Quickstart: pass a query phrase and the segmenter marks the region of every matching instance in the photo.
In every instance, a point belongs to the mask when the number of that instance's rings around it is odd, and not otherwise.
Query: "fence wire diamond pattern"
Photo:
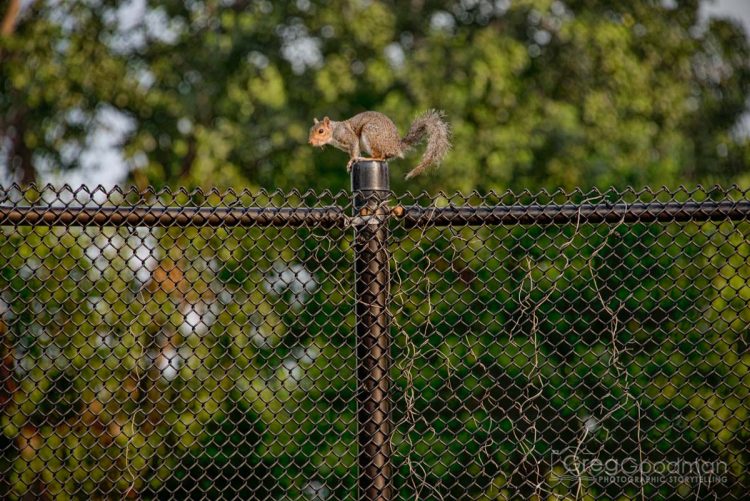
[[[750,487],[750,200],[738,189],[475,194],[465,195],[380,195],[365,210],[347,193],[276,193],[28,188],[0,189],[0,495],[12,499],[358,499],[363,471],[376,472],[368,499],[742,499]],[[372,456],[364,455],[383,430]],[[383,369],[369,385],[375,366]],[[379,337],[363,340],[375,328]]]

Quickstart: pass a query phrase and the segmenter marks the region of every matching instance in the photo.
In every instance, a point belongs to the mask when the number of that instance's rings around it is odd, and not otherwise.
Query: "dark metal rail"
[[[390,212],[407,226],[481,225],[552,224],[618,222],[633,223],[637,222],[714,221],[750,219],[750,201],[698,202],[657,202],[626,204],[607,204],[521,205],[485,207],[454,206],[448,207],[397,206]],[[149,226],[154,227],[177,226],[304,226],[343,227],[350,221],[343,207],[299,208],[190,208],[168,207],[161,208],[93,207],[6,207],[0,207],[0,225],[73,226]]]
[[[400,208],[401,216],[407,226],[442,225],[476,225],[554,224],[614,222],[622,221],[626,223],[664,221],[706,221],[741,220],[750,218],[750,202],[712,201],[702,202],[671,202],[667,203],[655,202],[627,204],[593,204],[535,205],[523,205],[484,207],[467,207],[463,206],[434,208],[415,206],[405,206]]]
[[[325,226],[344,226],[347,220],[344,210],[339,207],[307,208],[180,208],[176,207],[156,208],[94,207],[22,207],[0,207],[0,225],[73,226],[149,226],[154,227],[177,226],[304,226],[308,225]]]

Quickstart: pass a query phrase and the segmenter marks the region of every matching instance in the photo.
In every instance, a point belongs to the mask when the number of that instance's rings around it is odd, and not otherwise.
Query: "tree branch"
[[[16,23],[20,12],[21,0],[10,0],[7,10],[2,20],[2,24],[0,26],[0,36],[4,37],[8,37],[14,33],[16,27]]]

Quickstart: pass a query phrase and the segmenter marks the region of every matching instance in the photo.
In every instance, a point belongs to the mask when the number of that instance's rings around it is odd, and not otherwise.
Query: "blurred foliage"
[[[314,151],[304,141],[313,116],[345,118],[369,108],[387,112],[404,131],[416,113],[432,106],[445,109],[455,130],[455,149],[442,168],[408,186],[396,175],[395,190],[422,188],[454,190],[625,185],[736,182],[747,186],[748,138],[735,129],[747,106],[750,66],[747,35],[739,25],[722,19],[698,20],[702,1],[612,0],[489,0],[380,2],[361,0],[274,2],[266,0],[66,1],[36,0],[21,9],[13,33],[0,40],[0,137],[5,138],[2,160],[16,178],[31,181],[37,173],[77,167],[93,135],[113,113],[128,123],[120,141],[133,180],[137,184],[277,188],[346,188],[343,153]],[[406,172],[414,157],[396,163],[397,172]]]

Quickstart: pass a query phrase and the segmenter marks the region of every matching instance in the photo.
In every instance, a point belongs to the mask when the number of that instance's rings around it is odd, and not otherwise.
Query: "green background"
[[[747,33],[730,20],[699,21],[700,2],[578,0],[449,1],[147,2],[148,23],[123,28],[118,20],[119,1],[36,1],[22,11],[12,31],[0,37],[0,152],[6,176],[24,184],[76,172],[104,112],[122,114],[131,126],[120,139],[127,170],[125,185],[249,190],[243,197],[177,193],[77,196],[77,203],[172,205],[338,205],[350,210],[343,152],[311,149],[305,141],[313,117],[345,118],[368,108],[386,112],[404,132],[413,116],[430,107],[444,109],[454,131],[454,148],[442,166],[408,184],[401,178],[417,158],[391,162],[394,193],[477,191],[483,196],[402,196],[400,202],[427,205],[707,199],[748,199],[743,191],[589,192],[590,187],[731,185],[746,188],[750,143],[741,126],[750,84]],[[0,486],[3,495],[90,498],[224,496],[265,499],[353,499],[356,482],[356,444],[351,231],[339,229],[85,229],[3,227],[0,242],[0,330],[2,334]],[[740,497],[748,490],[750,388],[747,330],[750,268],[746,223],[706,223],[408,229],[392,223],[395,486],[403,499],[608,498],[640,498],[638,486],[570,482],[553,452],[581,443],[582,453],[617,458],[715,460],[727,465],[727,481],[709,486],[648,484],[645,498]],[[2,204],[72,202],[72,193],[3,191]],[[180,362],[174,371],[164,365],[165,357]]]

